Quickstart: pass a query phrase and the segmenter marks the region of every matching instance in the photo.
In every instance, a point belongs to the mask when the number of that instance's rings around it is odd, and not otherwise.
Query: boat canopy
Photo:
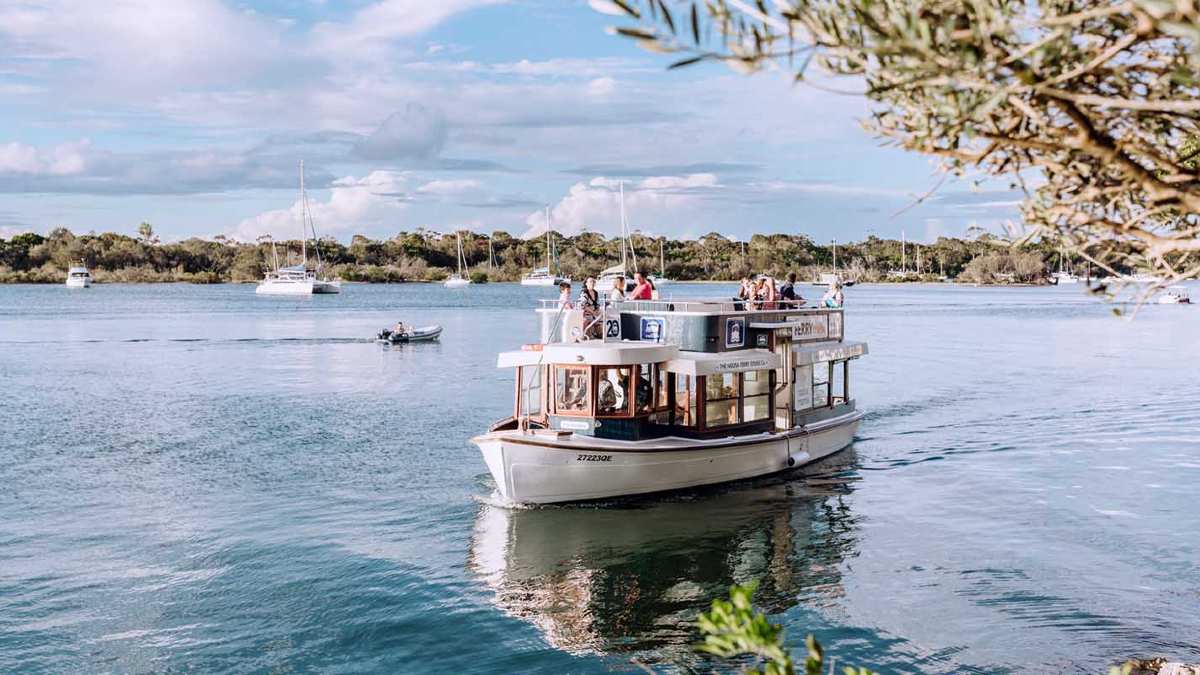
[[[807,365],[815,363],[845,360],[862,356],[868,352],[866,342],[849,342],[827,341],[828,342],[804,343],[794,344],[792,348],[794,359],[794,365]]]
[[[660,363],[675,358],[679,353],[677,346],[661,344],[629,342],[615,343],[593,342],[555,343],[545,345],[540,351],[532,350],[507,351],[499,354],[497,366],[503,368],[541,364],[620,365],[631,365],[647,363]]]
[[[782,363],[782,356],[765,349],[748,349],[718,353],[696,352],[682,352],[676,357],[666,362],[664,370],[684,375],[701,376],[728,373],[774,369],[779,368]]]

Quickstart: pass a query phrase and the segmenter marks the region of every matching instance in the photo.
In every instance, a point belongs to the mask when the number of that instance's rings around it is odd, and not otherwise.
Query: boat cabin
[[[597,437],[631,441],[667,436],[706,438],[791,430],[854,410],[850,391],[849,362],[867,353],[866,344],[842,340],[843,318],[842,309],[747,309],[741,302],[690,302],[642,301],[617,303],[595,320],[604,324],[601,331],[590,330],[580,310],[541,309],[543,342],[499,355],[498,366],[516,368],[516,392],[513,417],[495,426],[493,430],[528,426]],[[600,333],[604,338],[583,338]]]

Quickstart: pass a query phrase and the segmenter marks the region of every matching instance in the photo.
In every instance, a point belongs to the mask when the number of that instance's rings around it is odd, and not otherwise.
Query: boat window
[[[597,415],[620,416],[630,414],[632,367],[603,367],[597,369]]]
[[[830,362],[818,362],[813,365],[812,374],[812,408],[829,406],[829,388]]]
[[[518,415],[526,415],[537,416],[541,414],[542,392],[542,367],[537,365],[521,366],[520,377],[518,381],[520,387],[519,396]]]
[[[638,415],[649,413],[654,410],[655,399],[654,384],[655,386],[654,373],[655,366],[651,364],[642,364],[638,369],[638,377],[635,395],[636,397],[636,411]]]
[[[770,404],[770,377],[771,371],[767,370],[751,371],[743,373],[743,385],[742,418],[745,422],[757,421],[769,419],[771,415]]]
[[[660,411],[669,409],[669,396],[670,390],[669,373],[661,367],[656,365],[655,369],[657,376],[657,382],[655,408]]]
[[[838,361],[832,363],[830,384],[831,404],[834,405],[845,403],[848,399],[848,393],[846,389],[848,361]]]
[[[697,378],[693,376],[676,374],[675,379],[675,393],[674,424],[682,426],[694,427],[697,423],[697,399],[698,387]]]
[[[586,414],[589,410],[589,368],[584,367],[556,366],[556,379],[555,383],[556,399],[556,409],[557,413],[576,414]]]
[[[794,368],[794,398],[793,409],[797,411],[807,410],[813,408],[812,397],[812,371],[813,369],[811,365],[802,365]]]
[[[705,385],[706,401],[705,409],[706,417],[705,426],[710,427],[737,424],[740,420],[739,399],[740,379],[737,373],[726,373],[707,376]]]

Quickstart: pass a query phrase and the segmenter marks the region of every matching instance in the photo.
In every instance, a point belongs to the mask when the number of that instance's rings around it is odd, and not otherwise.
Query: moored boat
[[[541,309],[542,343],[499,354],[498,365],[517,369],[517,392],[513,415],[472,440],[478,446],[503,498],[514,503],[555,503],[642,494],[727,482],[783,471],[823,458],[850,445],[863,415],[849,393],[849,362],[867,353],[867,344],[843,340],[843,310],[801,309],[745,311],[729,301],[678,302],[644,301],[619,303],[603,316],[603,340],[582,340],[584,318],[579,310],[560,310],[549,304]]]
[[[1175,285],[1167,288],[1157,299],[1157,304],[1191,304],[1190,296],[1187,288],[1179,285]]]
[[[303,161],[299,162],[300,192],[301,248],[300,263],[296,265],[284,266],[279,265],[278,253],[272,241],[272,248],[274,269],[266,272],[256,288],[256,294],[265,295],[300,296],[318,294],[340,294],[341,279],[329,279],[323,272],[323,263],[320,253],[320,241],[308,206],[305,186]],[[308,270],[308,259],[307,242],[310,230],[314,242],[315,270]]]
[[[70,288],[90,288],[92,282],[92,278],[87,267],[81,261],[80,265],[70,267],[66,276],[65,285]]]
[[[462,243],[461,234],[456,232],[456,252],[458,269],[457,273],[451,275],[443,282],[445,287],[450,288],[462,288],[472,283],[466,275],[466,267],[465,256]]]

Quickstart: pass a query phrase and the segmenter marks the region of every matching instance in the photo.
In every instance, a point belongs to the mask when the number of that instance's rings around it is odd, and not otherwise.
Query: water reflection
[[[468,562],[475,575],[495,592],[495,603],[503,612],[535,625],[552,647],[573,653],[637,653],[642,660],[689,660],[697,636],[693,626],[696,615],[732,584],[759,580],[756,604],[774,614],[801,603],[819,607],[842,596],[841,563],[857,551],[856,522],[846,502],[851,483],[846,470],[854,460],[849,451],[800,477],[795,475],[667,499],[593,507],[518,509],[482,505],[477,514]]]

